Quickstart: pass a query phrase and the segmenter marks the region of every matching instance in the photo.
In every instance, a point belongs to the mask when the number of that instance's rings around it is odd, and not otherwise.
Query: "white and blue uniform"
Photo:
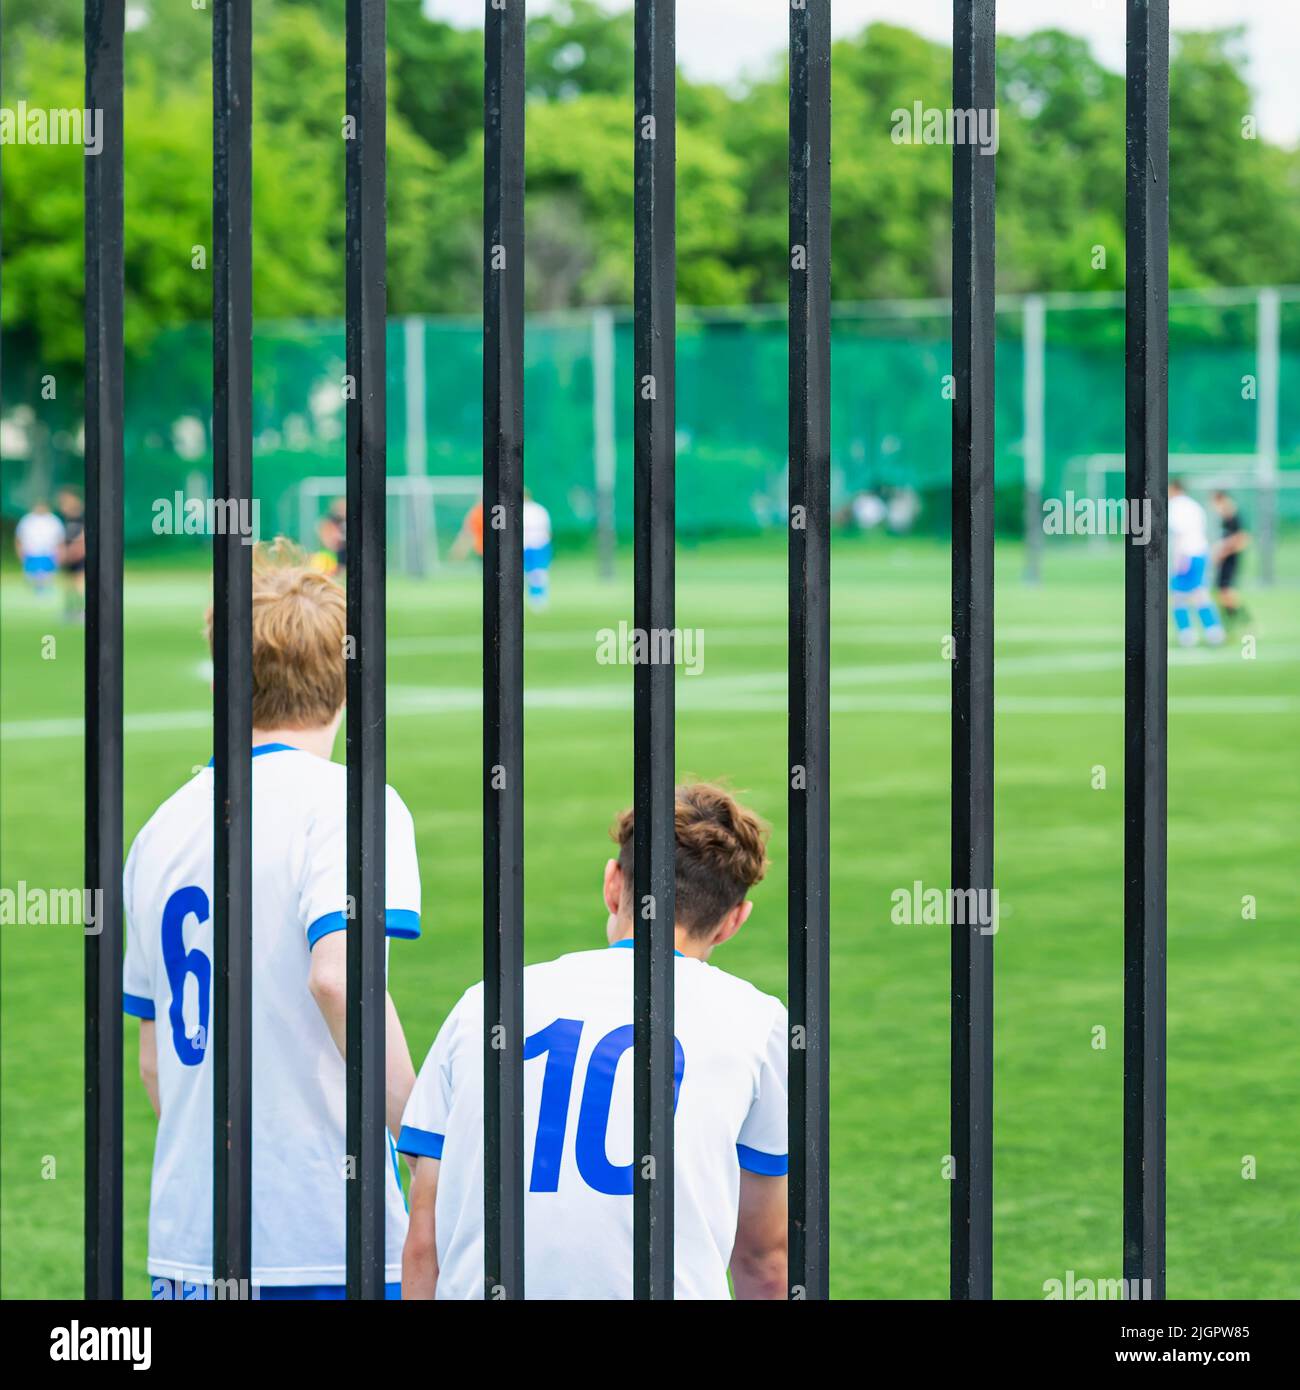
[[[1209,642],[1222,643],[1224,632],[1206,586],[1210,551],[1207,517],[1204,507],[1184,492],[1171,494],[1168,501],[1168,546],[1170,559],[1172,612],[1179,641],[1184,645],[1193,645],[1197,638],[1192,623],[1193,607]]]
[[[59,553],[65,539],[65,528],[62,521],[54,513],[33,511],[23,516],[16,525],[15,538],[21,554],[23,574],[38,588],[44,588],[56,571]]]
[[[525,1068],[526,1296],[535,1299],[629,1299],[632,1294],[632,1142],[633,953],[630,939],[611,948],[571,954],[524,970]],[[678,956],[676,964],[675,1293],[678,1299],[728,1299],[727,1272],[737,1227],[741,1168],[772,1176],[787,1172],[787,1019],[783,1004],[748,983],[694,958]],[[439,1032],[408,1103],[397,1147],[407,1153],[441,1159],[435,1211],[440,1299],[483,1298],[483,989],[480,983],[464,994]]]
[[[523,502],[522,525],[523,566],[530,602],[536,608],[544,608],[549,598],[549,574],[552,561],[552,529],[550,515],[546,508],[529,497]]]
[[[253,984],[252,1281],[270,1296],[326,1297],[339,1295],[345,1280],[345,1065],[308,985],[311,947],[325,934],[346,928],[346,768],[282,743],[253,748]],[[142,829],[128,856],[123,882],[129,935],[124,966],[125,1011],[156,1022],[160,1116],[152,1174],[148,1268],[158,1296],[183,1296],[159,1287],[161,1281],[200,1288],[212,1278],[213,1077],[207,1040],[212,1026],[213,769],[209,765],[166,801]],[[398,795],[387,788],[387,934],[411,939],[419,935],[420,888],[412,817]],[[387,1176],[387,1281],[397,1284],[407,1219],[392,1141]]]

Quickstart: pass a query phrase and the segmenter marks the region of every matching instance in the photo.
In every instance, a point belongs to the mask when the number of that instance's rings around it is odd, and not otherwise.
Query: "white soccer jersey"
[[[272,1286],[342,1284],[345,1280],[345,1065],[308,986],[311,947],[324,935],[346,927],[346,768],[283,744],[253,748],[253,986],[252,1282]],[[204,1044],[212,1026],[213,770],[209,765],[163,804],[135,839],[123,877],[129,935],[124,968],[125,1010],[155,1020],[161,1107],[151,1187],[148,1273],[195,1283],[211,1280],[213,1103],[211,1056]],[[411,939],[419,935],[420,891],[412,817],[398,795],[387,789],[387,934]],[[387,1281],[397,1282],[407,1219],[392,1139],[387,1175]]]
[[[633,953],[630,939],[611,948],[572,954],[524,970],[525,1068],[526,1297],[538,1299],[628,1299],[633,1292],[632,1142]],[[787,1026],[784,1006],[755,987],[695,958],[676,959],[675,1292],[678,1299],[728,1299],[727,1271],[736,1231],[741,1167],[773,1176],[787,1172]],[[436,1210],[439,1300],[483,1297],[483,991],[480,983],[466,993],[446,1020],[428,1056],[404,1114],[399,1150],[441,1158]]]
[[[1169,497],[1168,505],[1169,552],[1176,569],[1184,561],[1208,555],[1210,549],[1206,510],[1194,499],[1186,493]]]
[[[65,538],[65,529],[61,520],[52,513],[31,512],[22,517],[16,526],[15,538],[25,558],[40,557],[55,558]]]

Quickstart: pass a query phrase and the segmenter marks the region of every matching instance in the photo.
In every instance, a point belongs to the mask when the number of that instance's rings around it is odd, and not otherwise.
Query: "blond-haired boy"
[[[346,602],[339,585],[307,567],[295,550],[280,542],[255,556],[253,599],[253,1092],[252,1297],[342,1299],[345,1279],[346,769],[330,760],[345,701]],[[148,1268],[155,1298],[206,1298],[212,1294],[212,1063],[206,1044],[212,1025],[213,770],[209,764],[163,804],[136,837],[123,872],[128,939],[124,968],[124,1009],[140,1018],[140,1072],[159,1121],[151,1189]],[[387,793],[387,934],[408,939],[419,936],[420,890],[412,816],[391,786]],[[394,1135],[414,1080],[409,1051],[390,997],[387,1007],[387,1112]],[[390,1297],[400,1296],[400,1257],[407,1217],[392,1143],[387,1186],[387,1275]]]

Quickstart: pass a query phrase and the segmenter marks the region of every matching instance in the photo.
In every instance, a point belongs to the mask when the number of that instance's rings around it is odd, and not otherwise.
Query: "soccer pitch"
[[[998,554],[995,1294],[1042,1299],[1045,1282],[1121,1277],[1123,681],[1122,553],[1049,550],[1043,587],[1022,586],[1018,547]],[[1285,588],[1248,593],[1257,647],[1170,652],[1168,1296],[1300,1297],[1300,1012],[1300,596]],[[841,542],[834,549],[832,706],[832,1294],[844,1298],[947,1297],[949,929],[892,921],[895,891],[948,885],[950,606],[947,550],[938,543]],[[481,768],[479,581],[471,575],[429,583],[389,580],[388,775],[414,812],[422,867],[424,936],[392,948],[390,981],[418,1067],[446,1011],[481,972]],[[631,668],[597,662],[599,632],[632,620],[629,559],[614,586],[598,583],[591,558],[559,556],[552,607],[527,622],[526,925],[529,961],[602,944],[605,915],[599,894],[612,817],[631,800]],[[678,550],[678,625],[702,633],[703,671],[678,675],[678,773],[726,780],[773,825],[772,866],[748,927],[712,961],[785,996],[786,564],[780,544],[728,542]],[[77,927],[4,926],[0,1055],[0,1292],[6,1297],[79,1297],[82,1277],[82,939]],[[7,570],[0,599],[0,886],[68,887],[82,883],[81,632]],[[209,674],[201,626],[210,583],[201,568],[167,569],[151,560],[128,564],[126,583],[126,840],[211,751]],[[143,1298],[152,1117],[135,1073],[136,1022],[126,1019],[126,1290]]]

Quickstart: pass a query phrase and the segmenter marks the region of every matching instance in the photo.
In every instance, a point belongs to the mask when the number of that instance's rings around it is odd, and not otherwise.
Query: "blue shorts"
[[[535,548],[525,548],[523,552],[523,569],[525,574],[550,568],[552,560],[552,545],[548,543],[543,546]]]
[[[22,567],[24,573],[30,576],[53,574],[57,567],[55,557],[47,555],[33,555],[24,557]]]
[[[1170,581],[1170,589],[1176,593],[1192,593],[1204,587],[1208,556],[1203,555],[1191,557],[1186,571],[1173,574]]]
[[[252,1289],[254,1301],[334,1301],[346,1299],[346,1285],[256,1286]],[[205,1301],[214,1299],[212,1286],[155,1276],[150,1276],[153,1301]],[[385,1284],[385,1300],[401,1301],[401,1282]]]

